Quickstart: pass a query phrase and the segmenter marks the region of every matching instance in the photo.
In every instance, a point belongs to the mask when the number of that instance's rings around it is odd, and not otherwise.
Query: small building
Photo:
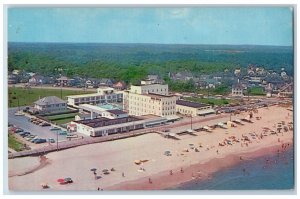
[[[235,97],[243,97],[244,96],[243,93],[243,88],[242,84],[238,83],[238,84],[232,86],[232,96]]]
[[[113,83],[113,88],[117,90],[122,90],[126,89],[126,85],[125,82],[121,81],[116,82],[114,85]]]
[[[201,115],[214,114],[215,112],[211,105],[207,104],[193,102],[181,100],[177,100],[176,103],[176,109],[177,113],[184,114],[182,115],[196,116]]]
[[[31,77],[28,81],[29,84],[32,85],[37,85],[44,84],[46,83],[45,78],[44,76],[39,75],[35,75]]]
[[[67,77],[63,76],[59,77],[61,78],[56,79],[57,85],[58,86],[64,87],[72,85],[74,81],[74,79],[71,79]]]
[[[79,110],[82,114],[82,112],[86,112],[90,113],[90,119],[93,119],[100,116],[101,117],[105,117],[110,119],[114,119],[119,118],[128,117],[128,114],[125,112],[119,109],[118,107],[107,104],[102,106],[99,106],[87,104],[83,104],[79,105]]]
[[[112,87],[113,85],[113,81],[111,79],[103,78],[99,80],[99,86],[101,86]]]
[[[121,110],[115,109],[113,110],[107,110],[103,112],[102,113],[102,117],[108,118],[111,119],[123,118],[128,117],[128,113],[125,112]]]
[[[8,84],[14,84],[18,83],[18,79],[16,75],[12,74],[10,75],[8,75]]]
[[[49,97],[45,97],[34,102],[34,109],[35,109],[40,112],[57,112],[67,110],[67,105],[66,101],[63,100],[55,96],[47,96]]]
[[[91,116],[91,114],[85,113],[81,113],[75,116],[75,121],[84,120],[92,119]]]
[[[236,75],[236,76],[240,75],[241,71],[241,70],[242,69],[238,68],[234,70],[234,75]]]
[[[99,88],[97,89],[97,93],[88,94],[76,95],[67,96],[68,105],[76,107],[80,105],[81,104],[94,104],[113,103],[119,103],[123,101],[123,92],[121,91],[116,91],[112,88],[104,87],[106,88]]]
[[[130,116],[122,118],[111,119],[103,117],[88,120],[72,121],[69,125],[76,132],[84,134],[92,137],[101,136],[107,136],[112,134],[121,133],[125,133],[134,130],[141,129],[149,127],[156,125],[161,125],[166,123],[167,121],[165,118],[159,117],[152,115],[144,115],[146,116],[136,117]]]

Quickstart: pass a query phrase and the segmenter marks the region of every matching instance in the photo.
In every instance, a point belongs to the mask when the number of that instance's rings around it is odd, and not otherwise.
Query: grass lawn
[[[67,123],[71,121],[74,121],[76,115],[78,115],[78,113],[71,113],[67,114],[56,115],[45,117],[48,119],[58,124],[63,124]]]
[[[66,114],[62,114],[58,115],[47,116],[46,118],[50,120],[58,120],[66,118],[72,118],[70,117],[74,118],[77,114],[78,116],[78,113],[70,113]]]
[[[213,99],[203,98],[187,97],[188,98],[183,98],[186,100],[195,102],[208,104],[215,105],[223,105],[228,104],[232,102],[232,100],[222,99]]]
[[[23,144],[20,142],[13,136],[9,134],[8,135],[8,147],[15,150],[16,151],[21,151],[23,148]]]
[[[75,117],[71,117],[73,118],[66,118],[53,121],[54,122],[59,125],[68,123],[72,121],[74,121]]]
[[[263,89],[264,88],[258,87],[253,87],[249,89],[251,90],[250,91],[249,94],[252,95],[265,95],[265,93]]]
[[[22,106],[32,105],[33,103],[34,102],[40,98],[42,98],[48,96],[56,96],[60,98],[61,98],[61,93],[63,99],[66,100],[66,96],[71,95],[76,95],[80,94],[93,93],[92,91],[88,91],[68,90],[62,90],[62,93],[61,90],[59,89],[53,89],[33,88],[28,89],[26,88],[21,88],[17,87],[13,88],[14,87],[9,87],[8,90],[9,103],[9,107],[17,107],[18,105],[18,99],[19,101],[19,105]]]

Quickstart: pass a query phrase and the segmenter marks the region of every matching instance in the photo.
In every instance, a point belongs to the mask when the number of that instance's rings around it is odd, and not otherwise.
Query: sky
[[[19,8],[8,8],[8,42],[62,42],[91,43],[150,43],[173,44],[203,44],[262,45],[293,46],[293,10],[289,7],[193,7],[185,8],[181,7],[175,8],[86,8]]]

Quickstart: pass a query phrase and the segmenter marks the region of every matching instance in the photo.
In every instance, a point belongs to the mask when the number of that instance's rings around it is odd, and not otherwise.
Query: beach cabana
[[[209,132],[211,132],[213,130],[207,126],[204,126],[203,129]]]
[[[135,160],[134,163],[138,165],[142,163],[141,162],[140,160]]]
[[[227,127],[221,122],[217,124],[218,126],[222,128],[227,129]]]
[[[231,121],[227,121],[227,127],[235,127],[236,125]]]

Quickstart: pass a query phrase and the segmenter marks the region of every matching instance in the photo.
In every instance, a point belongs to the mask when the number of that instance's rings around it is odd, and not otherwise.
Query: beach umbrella
[[[61,178],[56,180],[58,181],[56,182],[60,182],[61,183],[65,181],[65,180]]]
[[[107,169],[103,169],[102,172],[109,172],[109,170]]]
[[[91,168],[90,171],[96,171],[98,169],[94,168]]]

